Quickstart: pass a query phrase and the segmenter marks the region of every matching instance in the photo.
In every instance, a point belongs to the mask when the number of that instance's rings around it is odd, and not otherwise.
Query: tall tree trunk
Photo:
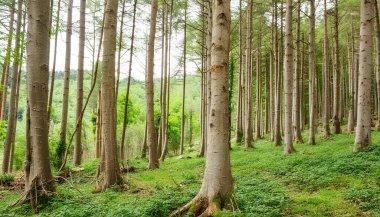
[[[180,148],[180,155],[183,155],[184,151],[184,142],[185,132],[184,134],[185,128],[185,104],[186,84],[186,47],[187,39],[186,41],[187,29],[187,2],[185,2],[185,11],[184,30],[184,39],[183,58],[184,63],[183,61],[184,66],[183,71],[183,77],[182,96],[182,103],[181,122],[181,129]]]
[[[315,134],[317,129],[316,128],[316,119],[317,119],[316,115],[317,105],[315,101],[316,99],[316,55],[315,48],[316,50],[315,43],[315,0],[311,0],[310,3],[310,18],[309,45],[309,144],[311,145],[315,145]]]
[[[13,56],[14,59],[12,69],[12,80],[10,96],[9,104],[8,121],[7,130],[4,147],[3,159],[2,172],[5,173],[9,172],[11,170],[12,164],[10,164],[10,160],[12,152],[11,150],[14,145],[15,141],[15,135],[17,120],[17,108],[16,104],[18,99],[17,97],[18,75],[18,68],[21,61],[20,58],[20,47],[21,35],[20,35],[22,19],[22,8],[23,2],[22,0],[18,0],[17,17],[16,35],[15,46]]]
[[[295,66],[293,82],[293,125],[294,141],[299,143],[303,143],[303,140],[301,135],[300,122],[300,104],[301,100],[300,83],[300,76],[302,72],[301,53],[301,47],[300,42],[301,44],[300,31],[300,27],[301,19],[300,15],[301,7],[301,0],[298,0],[297,5],[297,15],[296,36],[296,47],[295,52],[296,50],[295,59]]]
[[[27,60],[27,98],[28,102],[27,123],[27,144],[25,170],[25,194],[17,203],[23,203],[29,201],[32,203],[32,207],[36,209],[36,202],[48,198],[47,192],[54,192],[54,180],[51,173],[48,140],[47,105],[48,99],[49,61],[49,31],[48,27],[49,21],[49,1],[41,0],[28,0],[26,4],[27,6],[28,27]]]
[[[338,17],[339,19],[338,6],[338,0],[335,0],[335,32],[334,39],[335,47],[334,45],[335,50],[334,54],[334,67],[333,88],[334,95],[333,99],[334,103],[333,104],[333,110],[334,130],[335,134],[337,134],[341,133],[340,119],[339,115],[340,111],[339,103],[340,105],[340,86],[339,59],[339,22]]]
[[[280,83],[280,65],[279,54],[278,35],[278,31],[277,27],[278,25],[277,20],[278,16],[277,14],[278,10],[277,9],[277,5],[278,1],[276,0],[275,1],[274,9],[275,25],[275,52],[275,65],[276,63],[275,71],[276,77],[275,92],[276,90],[275,97],[275,106],[274,127],[274,142],[276,146],[280,146],[281,144],[282,137],[281,136],[281,104]]]
[[[10,18],[9,29],[8,40],[7,44],[6,53],[3,65],[3,69],[2,73],[0,91],[0,120],[4,120],[5,118],[7,91],[8,87],[9,71],[11,60],[12,42],[13,36],[14,26],[15,4],[15,0],[13,0],[10,7]]]
[[[275,21],[275,13],[276,9],[275,4],[275,0],[272,0],[272,11],[271,32],[271,40],[270,61],[270,96],[271,94],[270,101],[270,110],[271,116],[270,114],[271,130],[271,140],[274,141],[275,133],[275,104],[276,94],[275,96],[276,90],[275,82],[276,74],[276,65],[275,49],[276,51],[275,44],[275,30],[276,26]]]
[[[259,35],[257,52],[258,52],[257,58],[256,77],[256,108],[257,106],[256,113],[256,137],[257,139],[261,139],[262,138],[261,131],[261,116],[262,110],[262,97],[261,77],[261,35]]]
[[[74,148],[74,156],[73,162],[75,166],[80,166],[82,159],[82,125],[81,114],[83,107],[83,92],[84,60],[85,38],[85,20],[86,4],[86,0],[80,0],[80,21],[79,32],[80,30],[79,37],[79,46],[78,65],[77,88],[77,99],[76,116],[77,126],[78,130],[77,130]]]
[[[243,81],[243,52],[243,38],[242,34],[243,30],[242,23],[243,16],[242,15],[242,0],[239,0],[239,66],[238,87],[238,102],[236,126],[236,142],[241,144],[243,132],[242,119],[243,121],[242,115],[243,115],[242,111],[243,103],[243,89],[242,85]]]
[[[285,107],[285,119],[284,123],[285,125],[284,130],[285,138],[284,136],[285,146],[284,153],[289,154],[295,151],[293,144],[293,127],[292,123],[293,95],[293,75],[294,71],[293,66],[293,52],[294,46],[293,48],[292,17],[292,11],[293,7],[292,4],[292,0],[287,0],[286,3],[287,8],[286,9],[286,16],[285,37],[285,41],[286,49],[285,47],[284,66],[284,93],[285,99],[284,103]]]
[[[102,78],[101,83],[101,93],[102,95],[101,99],[102,131],[102,142],[104,146],[105,158],[105,171],[104,182],[102,186],[102,191],[109,187],[120,182],[121,178],[118,162],[116,138],[115,101],[115,62],[116,40],[117,15],[118,1],[116,0],[107,0],[106,8],[105,12],[104,29],[103,54]]]
[[[155,169],[159,167],[158,157],[157,150],[155,134],[154,121],[154,85],[153,81],[154,67],[154,48],[155,42],[156,24],[157,14],[158,0],[152,0],[151,7],[150,33],[149,37],[148,58],[148,64],[146,76],[146,104],[147,108],[146,110],[146,114],[148,133],[149,160],[149,169]]]
[[[353,53],[350,49],[349,42],[349,38],[347,33],[347,45],[348,57],[349,77],[349,98],[348,96],[349,101],[349,105],[348,124],[347,128],[348,132],[352,132],[354,129],[354,84],[354,67],[355,59],[354,61]]]
[[[144,129],[145,127],[144,134],[142,148],[141,154],[141,158],[145,159],[146,157],[146,153],[148,148],[147,143],[147,124],[145,121],[145,125]]]
[[[130,48],[129,63],[128,77],[127,86],[126,96],[125,100],[124,111],[123,125],[121,142],[120,147],[120,159],[123,163],[125,159],[125,152],[124,148],[125,144],[125,138],[127,125],[128,111],[128,106],[130,90],[131,77],[132,69],[132,64],[133,56],[134,46],[135,28],[136,18],[137,0],[134,0],[133,13],[133,18],[131,42]]]
[[[230,23],[231,19],[230,10],[230,0],[222,0],[220,1],[212,1],[213,16],[212,39],[211,61],[212,65],[211,70],[212,82],[211,109],[210,124],[208,128],[209,133],[208,138],[207,159],[202,185],[200,191],[196,197],[182,208],[173,213],[172,216],[178,216],[186,212],[191,208],[192,213],[197,216],[212,216],[214,212],[219,210],[233,207],[234,203],[232,198],[233,185],[231,171],[228,135],[229,127],[229,121],[224,117],[228,112],[228,73],[230,30]]]
[[[201,12],[202,26],[202,43],[201,41],[202,48],[201,59],[202,57],[201,68],[201,115],[200,126],[201,132],[200,145],[199,156],[202,157],[204,156],[206,143],[207,130],[206,129],[206,108],[207,104],[206,89],[206,69],[205,71],[207,59],[206,42],[206,24],[205,26],[206,21],[205,16],[206,18],[205,11],[205,4],[203,1],[201,4],[201,8],[202,14]]]
[[[117,68],[117,72],[115,92],[116,102],[116,109],[117,107],[117,102],[119,90],[119,86],[121,67],[121,55],[123,40],[123,32],[124,22],[125,8],[126,0],[123,0],[122,3],[122,8],[121,15],[120,13],[121,19],[119,29],[118,47],[118,51]],[[117,119],[117,112],[116,114],[116,121]]]
[[[73,0],[69,0],[68,7],[67,23],[66,38],[66,45],[65,64],[64,81],[64,85],[62,105],[61,127],[60,132],[60,141],[57,153],[58,161],[58,165],[61,165],[64,155],[63,151],[62,153],[58,150],[64,150],[66,147],[67,122],[68,114],[68,103],[69,95],[70,77],[70,73],[71,51],[71,46],[72,24],[72,14]]]
[[[302,40],[301,38],[302,44],[301,62],[300,69],[300,77],[301,75],[300,82],[300,99],[299,108],[300,114],[299,112],[300,119],[299,117],[300,124],[299,122],[300,127],[300,131],[303,131],[305,126],[306,117],[306,113],[305,108],[306,102],[303,101],[306,100],[305,93],[306,90],[305,87],[306,74],[305,73],[305,41],[304,34],[302,34]]]
[[[323,46],[324,44],[323,60],[324,64],[323,65],[323,97],[324,101],[323,106],[324,104],[323,115],[323,119],[324,137],[327,138],[330,136],[330,129],[329,125],[330,115],[330,88],[329,57],[328,29],[327,24],[328,23],[327,16],[327,5],[326,0],[324,0],[324,41]]]
[[[271,97],[270,93],[271,83],[270,75],[271,71],[271,65],[270,67],[271,62],[269,60],[267,56],[266,58],[266,62],[265,81],[265,121],[265,132],[267,135],[270,131],[271,122],[270,124],[271,117],[270,114],[271,114],[270,109],[271,111],[270,105],[270,101]],[[271,53],[268,54],[271,55]]]
[[[378,107],[377,112],[377,123],[376,127],[377,131],[380,131],[380,21],[379,17],[378,4],[377,0],[374,0],[375,15],[376,19],[375,21],[376,29],[376,76],[377,90],[376,88],[377,96],[377,103]]]
[[[245,141],[245,147],[248,148],[253,148],[252,144],[253,140],[252,136],[253,132],[252,127],[252,54],[251,56],[252,50],[252,8],[253,2],[252,0],[248,0],[247,11],[247,26],[246,45],[247,43],[246,52],[247,57],[246,68],[246,83],[245,88],[246,86],[245,101],[246,106],[245,115],[245,137],[244,135]]]
[[[374,0],[366,0],[361,2],[361,14],[360,18],[361,22],[360,31],[360,49],[358,88],[358,117],[357,121],[355,145],[354,151],[360,151],[371,144],[371,97],[370,99],[371,91],[371,87],[372,75],[371,75],[373,37],[374,28],[373,24],[374,10],[373,11],[374,4]]]
[[[48,124],[48,128],[50,127],[51,111],[53,98],[54,88],[55,76],[56,68],[56,64],[57,48],[58,36],[60,20],[60,10],[61,0],[58,0],[57,12],[56,16],[58,17],[56,19],[55,30],[54,48],[53,63],[51,75],[50,87],[49,92],[48,111],[47,118]]]

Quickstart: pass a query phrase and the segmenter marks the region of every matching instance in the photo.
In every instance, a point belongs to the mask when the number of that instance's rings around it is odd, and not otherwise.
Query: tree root
[[[208,217],[213,216],[216,211],[219,211],[223,209],[223,208],[231,210],[235,210],[236,204],[236,203],[233,198],[234,197],[227,198],[222,201],[219,201],[221,200],[215,198],[211,199],[211,200],[204,196],[200,196],[200,194],[197,195],[197,196],[192,199],[189,203],[170,214],[170,217],[178,217],[188,212],[191,212],[194,216],[203,217]]]

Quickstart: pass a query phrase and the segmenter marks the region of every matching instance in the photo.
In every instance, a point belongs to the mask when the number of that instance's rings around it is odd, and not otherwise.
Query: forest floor
[[[317,137],[317,145],[296,144],[297,153],[287,156],[283,156],[283,147],[275,147],[265,139],[254,142],[255,149],[247,151],[242,147],[234,145],[231,156],[236,198],[239,210],[219,213],[217,216],[333,216],[341,217],[346,216],[380,216],[380,133],[373,132],[373,146],[364,152],[360,153],[352,153],[354,134],[347,134],[335,135],[327,140]],[[83,164],[84,172],[75,174],[64,183],[57,185],[57,194],[48,202],[40,206],[40,216],[166,216],[195,196],[201,184],[201,178],[204,167],[204,159],[196,157],[196,152],[181,159],[174,157],[168,159],[162,163],[160,169],[153,171],[146,170],[147,162],[143,160],[131,160],[130,165],[135,167],[137,171],[124,176],[126,185],[112,188],[103,193],[92,193],[96,186],[95,173],[98,161],[88,161]],[[12,208],[7,207],[19,198],[22,192],[0,189],[0,216],[17,216],[30,214],[30,205],[25,205]],[[303,137],[307,141],[307,134]]]

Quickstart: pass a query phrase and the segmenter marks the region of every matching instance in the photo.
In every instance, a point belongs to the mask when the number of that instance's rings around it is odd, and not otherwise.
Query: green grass
[[[352,153],[354,134],[333,135],[328,141],[317,136],[317,145],[296,144],[297,153],[287,156],[283,155],[283,147],[276,147],[265,139],[256,142],[253,150],[247,151],[242,147],[235,145],[231,153],[232,167],[235,189],[235,197],[237,201],[239,210],[219,212],[217,216],[314,216],[380,216],[380,133],[374,132],[372,137],[374,146],[361,153]],[[115,187],[103,193],[92,193],[96,184],[95,175],[96,161],[88,161],[83,164],[85,171],[70,178],[68,182],[57,186],[57,195],[51,198],[49,202],[41,205],[41,216],[165,216],[188,201],[195,196],[199,189],[204,165],[204,159],[196,157],[194,152],[190,158],[179,159],[175,157],[167,159],[158,170],[152,171],[146,170],[147,162],[143,160],[131,160],[130,165],[137,168],[137,172],[128,174],[125,178],[125,185],[121,187]],[[0,216],[30,215],[30,205],[23,205],[12,209],[7,207],[20,197],[21,192],[13,192],[6,189],[0,189]]]

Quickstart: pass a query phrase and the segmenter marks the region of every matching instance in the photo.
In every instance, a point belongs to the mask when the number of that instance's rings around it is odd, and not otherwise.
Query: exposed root
[[[235,200],[231,197],[227,198],[220,202],[220,198],[216,199],[217,198],[210,200],[206,197],[198,195],[192,199],[189,203],[170,214],[170,217],[178,217],[183,215],[188,212],[195,216],[204,217],[208,217],[213,216],[215,212],[222,210],[223,208],[226,209],[235,211],[237,206]]]

